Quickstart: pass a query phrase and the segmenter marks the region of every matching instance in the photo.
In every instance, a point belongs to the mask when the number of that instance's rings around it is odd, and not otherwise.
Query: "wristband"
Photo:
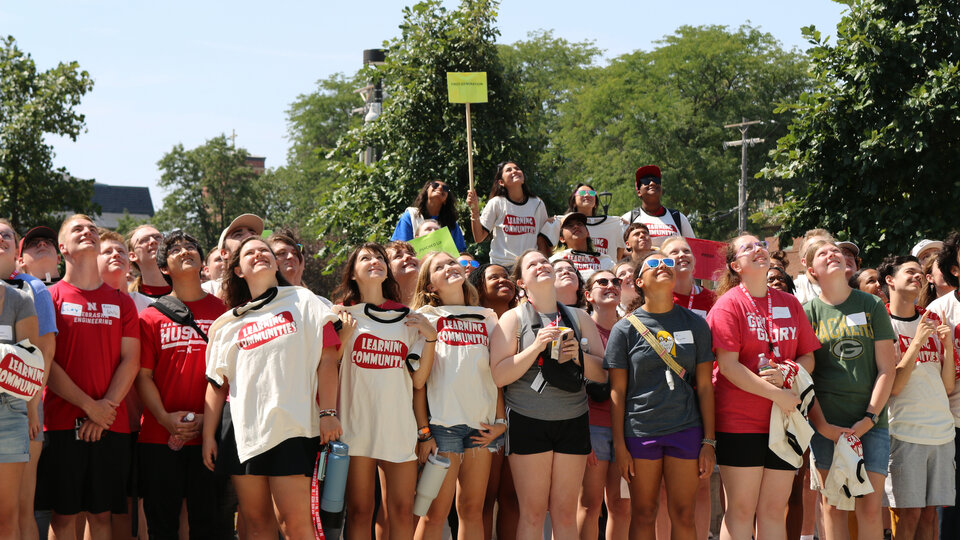
[[[418,429],[417,434],[418,440],[422,442],[430,439],[433,437],[429,426],[423,426]]]
[[[711,439],[705,438],[701,440],[701,445],[706,445],[710,446],[716,450],[717,444],[717,443],[716,439]]]
[[[324,409],[319,412],[319,417],[322,418],[330,416],[334,417],[338,417],[337,412],[335,409]]]
[[[425,340],[426,343],[434,343],[438,340],[436,339],[432,339],[434,340]]]
[[[501,425],[501,424],[509,428],[508,423],[506,418],[496,418],[494,424],[495,425]]]

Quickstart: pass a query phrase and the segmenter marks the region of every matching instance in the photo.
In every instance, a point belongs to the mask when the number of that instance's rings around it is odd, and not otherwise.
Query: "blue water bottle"
[[[340,513],[344,506],[345,489],[349,464],[348,445],[339,441],[331,441],[328,445],[324,482],[320,506],[321,510],[330,513]]]

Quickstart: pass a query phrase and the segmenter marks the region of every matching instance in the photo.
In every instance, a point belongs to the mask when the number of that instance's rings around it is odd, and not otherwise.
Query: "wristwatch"
[[[875,427],[878,423],[879,419],[878,415],[867,411],[865,414],[865,418],[869,418]]]

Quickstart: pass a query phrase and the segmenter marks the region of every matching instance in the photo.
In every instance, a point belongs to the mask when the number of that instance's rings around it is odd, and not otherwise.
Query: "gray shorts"
[[[955,442],[938,445],[926,445],[901,441],[891,437],[889,473],[885,482],[885,496],[891,508],[921,508],[931,506],[954,506],[956,490],[955,481]]]

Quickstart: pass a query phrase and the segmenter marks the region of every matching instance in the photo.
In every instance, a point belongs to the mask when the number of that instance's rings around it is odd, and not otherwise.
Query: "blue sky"
[[[249,2],[194,2],[70,1],[42,1],[0,2],[0,34],[14,35],[21,49],[32,54],[41,70],[74,59],[93,76],[95,87],[84,99],[80,109],[86,116],[87,130],[76,141],[51,139],[56,151],[55,165],[66,167],[73,175],[109,184],[150,186],[155,208],[161,207],[163,193],[155,186],[160,174],[155,163],[178,142],[192,148],[215,136],[236,130],[236,144],[266,158],[267,167],[278,167],[286,162],[286,109],[298,95],[311,92],[317,80],[337,72],[353,72],[361,65],[363,49],[379,47],[383,41],[397,35],[405,1],[371,0],[360,2]],[[772,34],[786,46],[807,49],[799,28],[812,23],[827,35],[835,35],[835,27],[846,7],[830,0],[809,0],[802,2],[748,0],[729,2],[678,0],[671,2],[630,1],[502,0],[498,18],[501,44],[524,39],[528,32],[546,28],[571,41],[593,40],[610,58],[639,49],[650,50],[653,42],[682,25],[720,24],[734,27],[749,22]],[[459,2],[447,0],[444,5],[454,8]]]

